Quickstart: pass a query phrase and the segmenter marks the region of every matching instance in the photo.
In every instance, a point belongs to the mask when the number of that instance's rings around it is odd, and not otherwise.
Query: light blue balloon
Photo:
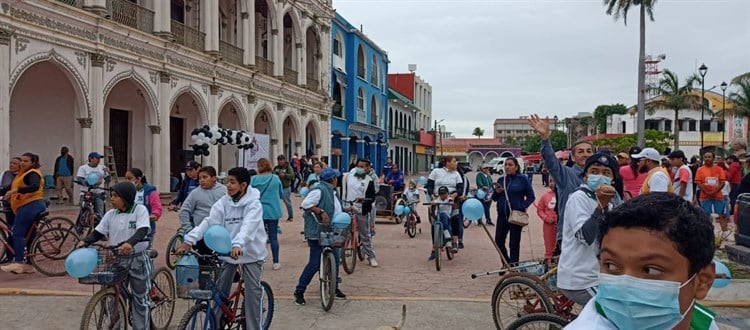
[[[313,183],[313,184],[311,188],[314,189],[318,187],[319,183],[320,182],[317,182]]]
[[[308,194],[310,190],[309,188],[305,187],[304,187],[300,189],[299,193],[301,197],[306,197]]]
[[[204,241],[209,248],[216,252],[220,254],[227,254],[231,252],[232,245],[231,240],[230,234],[223,226],[219,225],[213,225],[204,233]]]
[[[462,210],[463,214],[467,219],[475,221],[480,220],[484,212],[484,208],[482,202],[477,199],[468,199],[463,203]]]
[[[399,216],[403,214],[404,214],[404,205],[397,205],[394,209],[394,213]]]
[[[86,180],[87,184],[93,186],[97,184],[101,177],[99,173],[93,172],[91,173],[90,173],[86,176]]]
[[[332,223],[334,227],[343,228],[348,227],[351,223],[351,216],[346,212],[341,212],[334,216]]]
[[[98,253],[96,249],[92,248],[80,248],[71,252],[65,259],[65,271],[71,276],[75,278],[81,278],[87,276],[93,272],[98,263]]]
[[[421,185],[426,185],[428,183],[428,179],[426,177],[422,176],[421,175],[418,179],[418,183]]]
[[[729,285],[731,278],[731,273],[727,266],[723,263],[717,260],[714,260],[715,266],[715,271],[716,275],[723,274],[727,277],[725,278],[715,278],[712,287],[715,288],[723,288]]]
[[[406,216],[407,215],[411,213],[411,208],[407,206],[405,206],[403,210],[403,212]]]
[[[486,192],[484,190],[480,189],[478,189],[476,193],[476,198],[482,200],[486,198]]]

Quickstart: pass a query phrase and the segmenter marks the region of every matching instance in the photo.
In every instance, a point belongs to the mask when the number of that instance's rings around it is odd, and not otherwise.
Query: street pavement
[[[284,234],[279,235],[281,270],[271,270],[270,248],[263,279],[272,286],[277,303],[272,327],[279,329],[327,329],[338,328],[371,329],[379,326],[396,324],[400,318],[402,303],[407,305],[407,328],[446,328],[489,329],[493,327],[490,298],[498,279],[497,275],[483,276],[472,280],[471,274],[499,270],[500,259],[490,239],[481,226],[473,225],[465,230],[464,240],[466,247],[457,254],[454,260],[444,260],[441,272],[436,271],[434,262],[427,262],[431,247],[426,206],[420,206],[417,210],[424,221],[421,225],[422,233],[412,239],[405,234],[403,226],[383,217],[378,218],[374,242],[379,268],[369,267],[366,262],[358,262],[354,273],[349,275],[342,272],[343,282],[340,287],[349,296],[349,300],[336,300],[331,312],[323,312],[320,306],[318,285],[314,279],[306,291],[307,306],[296,306],[291,299],[297,280],[308,258],[309,251],[300,234],[303,224],[299,210],[300,196],[293,196],[294,222],[280,222]],[[70,329],[78,326],[86,301],[96,288],[89,285],[81,285],[74,279],[67,276],[50,278],[40,274],[17,275],[0,272],[0,320],[3,328],[34,329]],[[709,303],[722,301],[730,314],[726,315],[733,322],[741,322],[750,316],[750,283],[734,281],[727,289],[712,290]],[[521,260],[543,257],[544,249],[541,231],[542,224],[532,206],[529,210],[531,224],[524,229],[521,245]],[[155,260],[155,267],[164,266],[166,244],[178,226],[177,212],[166,212],[158,223],[155,245],[161,255]],[[50,209],[53,214],[75,218],[77,208],[54,206]],[[188,301],[180,300],[177,305],[172,323],[176,325],[188,305]],[[536,175],[534,187],[538,198],[547,190]],[[487,227],[493,236],[495,227]],[[492,217],[497,217],[493,204]]]

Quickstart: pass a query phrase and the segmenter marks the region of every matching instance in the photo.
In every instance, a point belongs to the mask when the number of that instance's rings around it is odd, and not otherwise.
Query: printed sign
[[[262,158],[268,159],[270,154],[270,136],[265,134],[252,134],[252,138],[251,143],[253,143],[253,148],[241,151],[238,156],[238,166],[257,170],[257,161]]]

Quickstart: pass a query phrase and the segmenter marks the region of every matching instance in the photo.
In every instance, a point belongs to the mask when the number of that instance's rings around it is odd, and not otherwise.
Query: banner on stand
[[[239,150],[238,165],[240,167],[257,170],[257,163],[259,159],[264,158],[269,159],[270,141],[270,136],[265,134],[252,134],[252,141],[253,147],[249,149]]]

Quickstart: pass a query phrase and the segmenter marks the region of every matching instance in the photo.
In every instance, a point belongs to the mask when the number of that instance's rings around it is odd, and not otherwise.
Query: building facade
[[[408,173],[425,172],[429,171],[434,160],[435,138],[434,128],[432,124],[432,86],[413,72],[409,73],[396,73],[388,75],[389,89],[389,132],[391,139],[389,146],[389,154],[397,165]]]
[[[387,82],[388,62],[387,53],[339,14],[334,15],[331,32],[332,51],[331,62],[331,96],[333,104],[331,120],[331,148],[329,165],[342,171],[347,171],[351,163],[358,158],[368,158],[375,169],[381,168],[386,160],[388,138],[386,129],[387,117],[388,91]]]
[[[329,1],[283,2],[268,0],[184,1],[67,0],[63,1],[0,1],[0,70],[6,78],[0,80],[0,163],[8,164],[9,157],[28,151],[38,152],[42,160],[42,170],[50,175],[61,146],[68,146],[80,166],[90,151],[103,152],[104,146],[112,146],[119,173],[130,166],[143,168],[150,180],[165,192],[169,186],[169,176],[181,172],[185,160],[190,159],[190,130],[206,125],[242,130],[251,133],[269,135],[268,153],[271,158],[281,154],[304,153],[327,154],[329,146],[330,85],[329,36],[333,12]],[[211,155],[197,160],[223,171],[238,165],[238,148],[227,146],[210,146]]]
[[[538,135],[534,129],[528,124],[529,116],[521,116],[518,118],[498,118],[494,121],[493,128],[493,137],[502,144],[515,146],[522,145],[527,138]],[[558,124],[557,120],[550,118],[543,119],[548,123],[551,131],[554,130],[556,125]],[[562,125],[562,121],[558,122]]]

